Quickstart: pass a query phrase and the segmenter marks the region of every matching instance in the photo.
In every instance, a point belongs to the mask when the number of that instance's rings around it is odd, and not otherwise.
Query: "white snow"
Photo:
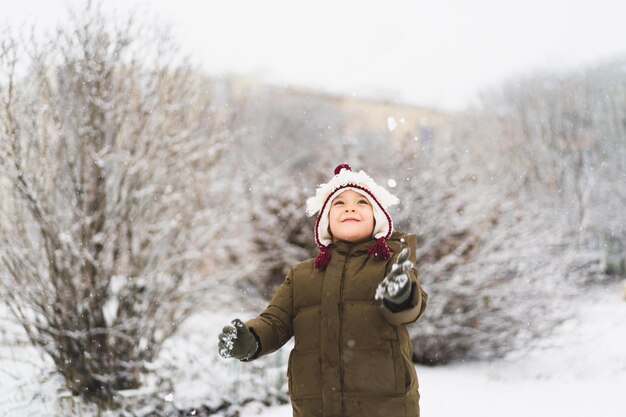
[[[592,291],[580,308],[580,316],[565,323],[549,338],[540,341],[526,351],[496,362],[460,364],[437,367],[416,366],[420,384],[421,404],[421,416],[454,417],[528,417],[623,417],[626,413],[626,404],[624,397],[626,386],[626,301],[622,298],[617,284],[605,289]],[[242,414],[242,417],[291,417],[291,405],[268,408],[259,414],[252,412]]]
[[[416,366],[420,384],[422,416],[539,417],[621,417],[625,416],[624,391],[626,384],[626,302],[623,298],[621,283],[587,291],[585,299],[571,301],[579,304],[579,315],[555,329],[551,336],[538,341],[524,351],[509,356],[503,360],[485,363],[461,363],[436,367]],[[255,384],[273,385],[277,391],[286,390],[286,384],[282,383],[289,349],[293,346],[292,341],[276,353],[247,364],[220,358],[217,353],[217,334],[234,316],[246,321],[252,313],[222,312],[218,314],[207,312],[189,322],[182,332],[163,353],[163,363],[174,364],[174,391],[164,391],[160,397],[184,408],[214,403],[216,392],[236,398],[255,397]],[[66,396],[59,395],[61,380],[48,374],[51,364],[44,360],[25,361],[29,354],[34,360],[32,348],[7,348],[3,346],[4,336],[0,344],[0,417],[63,416],[58,405]],[[266,408],[254,400],[242,408],[242,417],[285,417],[293,415],[290,404]],[[246,378],[246,372],[253,369],[255,378]],[[4,330],[15,330],[2,320]]]

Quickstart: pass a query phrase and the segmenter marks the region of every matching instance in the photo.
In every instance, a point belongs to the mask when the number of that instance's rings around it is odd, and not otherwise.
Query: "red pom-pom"
[[[320,252],[314,261],[314,266],[316,270],[320,271],[324,271],[329,263],[331,254],[329,250],[324,246],[320,246]]]
[[[387,245],[385,237],[380,237],[376,242],[368,251],[368,255],[380,260],[386,260],[390,258],[391,254],[390,250]]]
[[[338,175],[342,168],[343,169],[347,169],[351,171],[352,170],[350,165],[346,163],[342,163],[336,167],[334,171],[334,175]]]

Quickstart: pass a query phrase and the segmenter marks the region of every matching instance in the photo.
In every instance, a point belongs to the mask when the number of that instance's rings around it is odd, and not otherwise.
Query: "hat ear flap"
[[[376,243],[368,250],[368,255],[380,260],[387,260],[391,258],[391,253],[389,247],[387,246],[385,237],[380,237],[382,238],[377,239]]]
[[[331,253],[326,246],[321,246],[319,247],[320,251],[318,255],[315,259],[314,262],[314,266],[316,270],[320,271],[324,271],[329,263],[330,261]]]

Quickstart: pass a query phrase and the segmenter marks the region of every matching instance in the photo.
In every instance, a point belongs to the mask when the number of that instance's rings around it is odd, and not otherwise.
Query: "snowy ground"
[[[417,366],[420,384],[422,416],[509,417],[554,417],[567,416],[622,417],[626,415],[626,303],[622,295],[621,283],[591,291],[580,305],[580,315],[559,327],[553,335],[504,360],[488,363],[466,363],[434,368]],[[254,397],[258,383],[278,392],[284,389],[284,368],[290,345],[267,357],[249,364],[243,364],[218,358],[216,353],[217,333],[233,317],[248,318],[249,314],[223,312],[219,314],[208,314],[190,321],[177,340],[173,340],[170,347],[164,351],[163,363],[167,363],[175,383],[174,393],[164,392],[163,396],[184,407],[210,403],[216,398]],[[3,348],[0,339],[0,417],[55,416],[67,415],[59,409],[59,380],[50,373],[50,364],[27,348],[19,350]],[[254,401],[244,408],[242,417],[291,417],[291,405],[265,408]],[[246,377],[251,369],[257,374],[252,378]]]
[[[525,352],[495,363],[462,364],[433,368],[417,366],[420,387],[422,416],[507,417],[622,417],[626,416],[626,300],[622,299],[621,286],[615,285],[606,289],[589,294],[587,302],[580,306],[580,317],[564,324],[551,338],[542,341]],[[291,407],[287,405],[264,410],[261,414],[245,413],[241,417],[291,417]]]

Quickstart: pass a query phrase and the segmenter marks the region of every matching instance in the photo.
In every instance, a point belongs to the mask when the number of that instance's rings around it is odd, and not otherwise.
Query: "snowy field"
[[[506,417],[530,416],[537,417],[624,417],[626,412],[626,305],[622,293],[622,284],[614,284],[608,287],[591,291],[580,305],[580,314],[554,331],[553,335],[503,360],[489,363],[463,363],[434,368],[416,366],[420,383],[422,416],[451,417],[455,416]],[[203,316],[191,322],[162,354],[175,383],[173,392],[162,392],[163,396],[183,407],[211,403],[212,399],[226,395],[248,399],[255,390],[255,384],[276,385],[277,390],[285,389],[281,376],[291,343],[276,353],[253,363],[243,364],[219,359],[216,353],[217,331],[233,317],[249,318],[246,313]],[[70,415],[59,408],[59,379],[54,377],[49,363],[27,348],[7,350],[0,348],[0,417],[52,416]],[[291,405],[267,408],[254,401],[243,408],[241,417],[291,417]],[[245,367],[254,367],[261,377],[245,378]],[[232,383],[241,377],[237,384]]]
[[[421,416],[426,417],[528,417],[626,417],[626,301],[622,299],[621,286],[615,285],[601,291],[595,290],[580,309],[580,317],[563,324],[551,338],[542,341],[525,352],[498,362],[481,364],[460,364],[444,367],[432,368],[417,366],[421,397]],[[291,407],[287,405],[264,410],[260,415],[253,411],[245,413],[241,417],[291,417]]]

